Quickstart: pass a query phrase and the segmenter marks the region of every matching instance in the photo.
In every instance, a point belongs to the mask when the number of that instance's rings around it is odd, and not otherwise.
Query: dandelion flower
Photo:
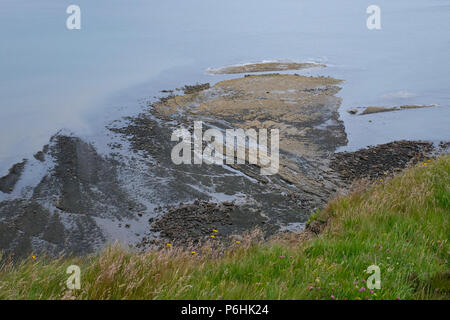
[[[196,254],[196,251],[193,251],[190,253],[195,254]]]
[[[33,254],[32,259],[35,260],[36,258],[35,254],[34,256]]]
[[[216,233],[220,232],[216,229],[211,230],[215,233]]]
[[[168,247],[172,247],[172,244],[171,243],[167,243],[166,246]]]
[[[212,235],[209,237],[214,238],[215,238],[215,235]]]
[[[242,243],[241,242],[237,240],[235,243],[238,244]]]

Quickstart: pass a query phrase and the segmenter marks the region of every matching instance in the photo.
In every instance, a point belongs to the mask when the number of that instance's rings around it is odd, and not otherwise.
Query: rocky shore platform
[[[339,118],[341,80],[325,77],[310,77],[293,74],[264,73],[244,76],[214,84],[201,84],[186,86],[180,90],[164,90],[167,95],[155,101],[147,101],[140,114],[113,122],[107,128],[109,142],[107,151],[99,152],[95,141],[85,141],[75,136],[58,134],[32,159],[25,160],[11,168],[8,175],[0,179],[0,251],[21,258],[31,254],[83,254],[96,251],[106,244],[117,240],[139,250],[165,245],[188,246],[198,242],[234,239],[257,227],[267,236],[283,231],[301,231],[312,211],[324,206],[332,198],[347,191],[352,181],[366,178],[377,179],[394,174],[413,164],[435,156],[437,151],[431,143],[419,141],[398,141],[353,152],[336,153],[336,149],[348,143],[344,125]],[[171,141],[173,130],[184,128],[192,132],[195,121],[202,121],[205,130],[212,128],[222,131],[229,129],[279,129],[279,169],[275,175],[260,175],[261,164],[174,164],[170,155],[177,142]],[[220,71],[231,73],[285,70],[286,66],[248,67],[241,70],[233,69]]]

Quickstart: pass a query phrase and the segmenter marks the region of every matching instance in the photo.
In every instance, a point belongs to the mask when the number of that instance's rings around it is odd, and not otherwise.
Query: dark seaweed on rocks
[[[199,92],[210,88],[210,84],[209,83],[205,83],[203,84],[189,85],[185,85],[182,89],[185,95],[186,94],[191,94]]]
[[[331,161],[331,168],[337,171],[344,180],[354,180],[364,178],[375,179],[386,176],[406,168],[411,165],[428,158],[430,154],[434,149],[433,144],[429,142],[413,141],[397,141],[391,143],[379,145],[365,149],[362,149],[355,152],[344,152],[335,154]]]
[[[192,203],[167,208],[167,210],[163,215],[156,219],[152,218],[149,221],[151,225],[151,231],[158,232],[160,236],[160,240],[150,240],[146,237],[136,246],[144,248],[150,245],[154,245],[158,247],[165,246],[166,242],[170,243],[177,246],[187,247],[210,240],[222,243],[226,242],[231,238],[238,237],[245,232],[257,227],[266,235],[274,233],[278,228],[271,224],[267,223],[267,219],[261,216],[256,212],[252,213],[248,208],[241,208],[241,206],[231,202],[221,202],[221,203],[196,200]]]
[[[450,141],[445,141],[447,142],[441,141],[439,144],[439,148],[443,151],[447,151],[450,147]]]
[[[6,193],[11,193],[13,190],[16,184],[20,178],[25,167],[27,160],[24,159],[23,161],[12,166],[9,170],[9,171],[8,175],[4,176],[5,177],[0,178],[0,191]]]
[[[45,155],[48,153],[49,149],[49,145],[45,145],[41,151],[39,151],[32,156],[37,160],[41,162],[44,162],[45,160]]]
[[[212,202],[201,201],[197,201],[193,204],[188,204],[178,207],[169,209],[166,213],[152,224],[152,230],[160,233],[160,235],[174,243],[179,244],[195,243],[202,239],[207,238],[214,234],[214,230],[222,230],[222,227],[232,224],[230,217],[230,212],[235,208],[235,204],[220,204]]]

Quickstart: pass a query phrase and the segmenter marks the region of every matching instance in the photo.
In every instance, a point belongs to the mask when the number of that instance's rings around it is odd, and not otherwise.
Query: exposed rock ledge
[[[223,67],[215,69],[208,69],[207,72],[211,74],[241,74],[245,73],[268,72],[282,71],[293,70],[297,70],[310,68],[321,67],[326,67],[323,64],[311,63],[281,62],[266,62],[264,63],[252,63],[240,65],[231,66]]]

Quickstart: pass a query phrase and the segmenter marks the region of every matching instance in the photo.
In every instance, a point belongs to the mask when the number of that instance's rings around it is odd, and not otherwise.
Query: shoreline
[[[268,236],[306,222],[312,212],[325,206],[330,199],[346,191],[353,180],[369,176],[373,179],[391,175],[419,161],[426,161],[440,151],[429,143],[413,141],[399,141],[351,152],[335,153],[337,148],[347,144],[346,131],[337,111],[342,101],[337,95],[341,81],[325,77],[310,77],[293,74],[277,74],[263,73],[219,81],[213,85],[207,84],[188,85],[180,89],[183,95],[175,95],[171,89],[164,92],[167,96],[148,104],[137,116],[125,118],[125,125],[112,125],[106,128],[116,137],[109,145],[110,151],[107,155],[100,155],[95,146],[77,137],[55,135],[43,150],[35,154],[35,160],[50,168],[35,187],[25,192],[29,195],[0,202],[0,229],[4,230],[0,243],[0,250],[17,253],[22,257],[32,252],[46,251],[54,256],[63,251],[80,254],[96,251],[109,241],[122,238],[124,242],[144,250],[150,246],[163,246],[166,242],[183,243],[200,242],[214,235],[217,240],[238,237],[257,226]],[[173,129],[181,125],[189,128],[195,120],[204,121],[208,126],[221,129],[232,128],[280,128],[281,167],[279,173],[272,177],[260,177],[258,166],[244,165],[220,166],[175,166],[170,159],[171,142],[169,138]],[[13,168],[10,174],[0,179],[0,187],[11,192],[22,173]],[[366,160],[369,165],[366,170],[353,172],[352,168],[363,168]],[[221,230],[218,235],[211,234],[211,230]]]

